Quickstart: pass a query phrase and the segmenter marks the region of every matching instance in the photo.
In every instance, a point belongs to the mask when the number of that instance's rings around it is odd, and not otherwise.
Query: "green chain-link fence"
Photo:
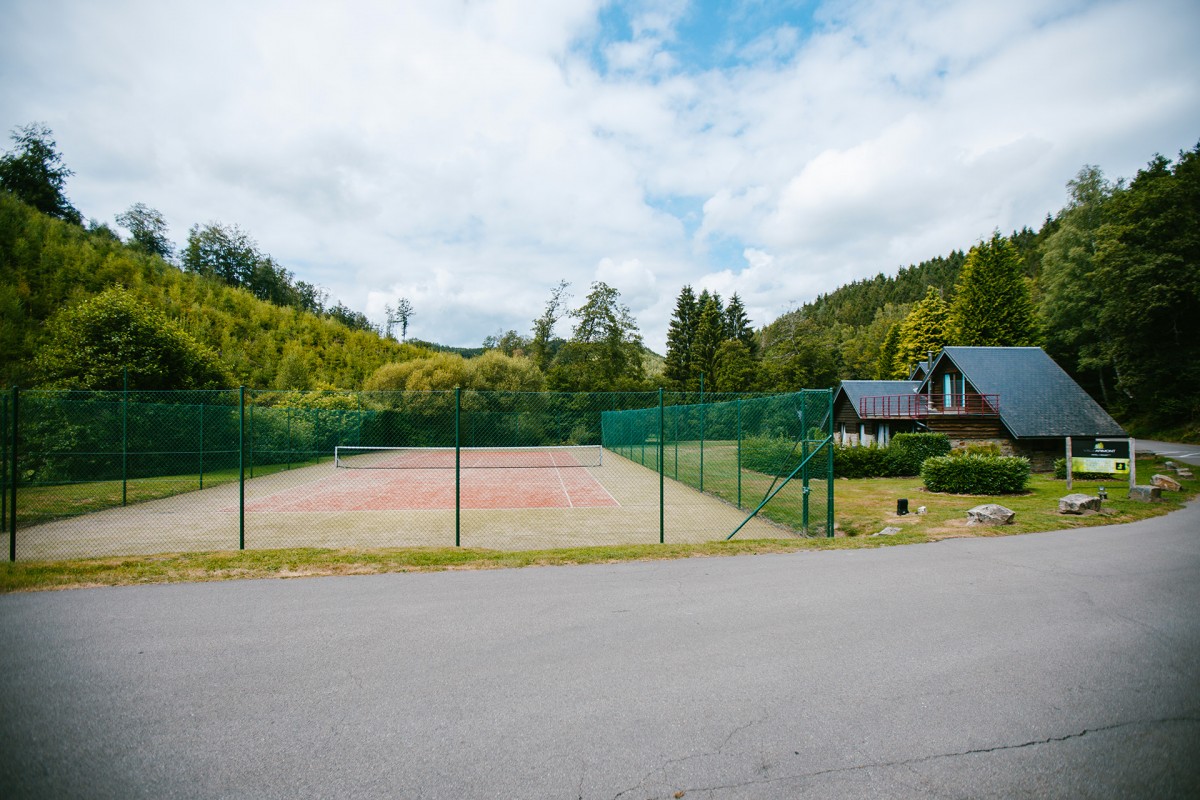
[[[367,393],[240,390],[198,392],[5,391],[0,399],[0,495],[10,559],[41,559],[180,551],[309,546],[330,547],[465,546],[510,549],[707,540],[829,534],[832,530],[832,481],[829,475],[831,393],[825,391],[766,396],[669,393],[526,393],[477,391]]]

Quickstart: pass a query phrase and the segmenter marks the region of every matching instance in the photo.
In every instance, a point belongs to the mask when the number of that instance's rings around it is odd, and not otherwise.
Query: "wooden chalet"
[[[1050,470],[1055,459],[1064,457],[1066,436],[1083,438],[1126,437],[1128,433],[1039,347],[946,347],[922,372],[920,381],[845,381],[834,397],[835,439],[846,444],[884,444],[894,433],[910,430],[946,433],[955,448],[982,443],[996,443],[1004,454],[1029,457],[1035,470]]]

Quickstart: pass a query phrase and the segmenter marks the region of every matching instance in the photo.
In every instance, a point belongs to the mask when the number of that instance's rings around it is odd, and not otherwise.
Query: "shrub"
[[[854,478],[891,477],[895,474],[889,449],[885,447],[865,446],[854,447],[850,446],[836,446],[834,450],[834,472],[836,477]]]
[[[764,437],[749,437],[742,440],[741,461],[743,468],[769,475],[787,475],[799,465],[801,457],[799,448],[793,440],[780,438]]]
[[[1026,458],[966,455],[957,457],[942,456],[927,459],[922,466],[921,477],[928,491],[958,494],[979,494],[984,495],[1013,494],[1025,491],[1031,472],[1030,462]]]
[[[922,465],[927,458],[945,456],[951,452],[950,440],[945,434],[935,433],[901,433],[893,436],[887,449],[892,463],[890,474],[896,476],[915,476],[921,474]]]

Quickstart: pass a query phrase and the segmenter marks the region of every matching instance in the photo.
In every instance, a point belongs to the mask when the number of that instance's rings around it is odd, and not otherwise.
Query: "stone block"
[[[1151,502],[1161,500],[1161,488],[1156,486],[1146,486],[1138,485],[1130,488],[1129,493],[1129,499],[1144,502]]]
[[[1176,467],[1175,470],[1178,477],[1183,478],[1193,478],[1194,476],[1193,472],[1189,469],[1181,467]]]
[[[1078,493],[1074,493],[1061,498],[1058,502],[1058,514],[1083,514],[1087,512],[1098,512],[1101,508],[1101,501],[1099,497]]]
[[[1000,525],[1011,524],[1015,517],[1015,512],[997,504],[983,504],[967,511],[967,525]]]
[[[1182,491],[1182,485],[1174,479],[1168,476],[1160,474],[1154,474],[1151,479],[1151,485],[1164,490],[1173,491]]]
[[[891,536],[902,532],[901,528],[892,526],[888,526],[878,532],[870,535],[873,536]]]

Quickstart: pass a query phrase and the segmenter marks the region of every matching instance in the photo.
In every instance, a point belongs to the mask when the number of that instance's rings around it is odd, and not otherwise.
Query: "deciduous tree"
[[[24,202],[44,213],[78,225],[82,223],[82,215],[68,200],[64,192],[66,179],[75,173],[63,163],[51,130],[45,124],[37,122],[13,129],[10,137],[15,145],[14,150],[0,157],[0,188],[12,193]]]

